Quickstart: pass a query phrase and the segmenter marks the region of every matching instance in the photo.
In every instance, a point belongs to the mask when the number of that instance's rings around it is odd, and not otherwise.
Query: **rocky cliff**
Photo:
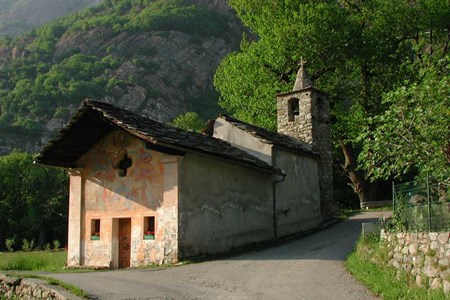
[[[195,111],[205,118],[212,117],[217,110],[218,96],[213,87],[213,76],[219,63],[229,52],[237,49],[244,29],[224,0],[151,1],[146,0],[108,1],[82,12],[43,26],[34,33],[24,35],[13,42],[0,45],[0,67],[4,72],[0,76],[0,83],[3,89],[0,99],[0,153],[6,154],[15,148],[35,153],[64,125],[83,99],[87,97],[109,102],[163,122],[169,122],[175,117],[188,111]]]

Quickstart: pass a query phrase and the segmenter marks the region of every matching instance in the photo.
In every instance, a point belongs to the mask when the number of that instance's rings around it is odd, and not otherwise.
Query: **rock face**
[[[50,64],[63,61],[75,53],[101,58],[108,56],[120,59],[120,64],[112,69],[107,69],[102,76],[107,81],[113,79],[127,84],[118,84],[111,87],[111,91],[96,99],[128,109],[161,122],[170,122],[177,116],[189,111],[201,112],[204,118],[211,117],[218,111],[218,95],[213,86],[213,77],[220,62],[227,54],[238,49],[244,28],[225,0],[188,0],[193,5],[197,4],[219,13],[226,19],[227,29],[221,34],[201,35],[180,30],[114,30],[113,26],[98,26],[82,31],[69,30],[60,36],[51,51]],[[69,111],[63,115],[30,117],[44,126],[42,132],[26,138],[26,143],[20,132],[8,132],[2,131],[0,119],[0,155],[6,154],[16,148],[29,152],[36,152],[58,132],[78,107],[78,102],[65,107]],[[0,64],[15,60],[26,59],[34,54],[27,50],[34,41],[32,36],[19,37],[19,43],[11,46],[0,46]]]

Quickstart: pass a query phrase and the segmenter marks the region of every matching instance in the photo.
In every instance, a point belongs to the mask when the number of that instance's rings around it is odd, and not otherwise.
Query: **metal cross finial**
[[[301,68],[305,67],[304,66],[307,62],[305,59],[304,61],[302,55],[299,63],[298,63]]]

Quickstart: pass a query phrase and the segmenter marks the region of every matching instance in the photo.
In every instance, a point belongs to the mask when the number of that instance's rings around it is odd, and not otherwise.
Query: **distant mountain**
[[[101,0],[2,0],[0,3],[0,35],[16,36],[37,26],[54,19],[83,9],[94,4],[98,4]]]
[[[10,152],[14,148],[35,152],[65,124],[84,98],[91,98],[110,102],[163,122],[169,122],[178,115],[193,110],[204,118],[213,116],[218,110],[217,104],[218,96],[213,87],[213,76],[220,61],[230,52],[238,49],[243,30],[242,25],[224,0],[106,0],[97,5],[48,23],[13,40],[0,38],[0,155]]]

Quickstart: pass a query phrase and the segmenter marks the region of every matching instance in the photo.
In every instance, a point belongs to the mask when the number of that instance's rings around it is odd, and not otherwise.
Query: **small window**
[[[151,217],[144,217],[144,240],[154,240],[155,238],[155,217],[153,216],[149,216]]]
[[[295,116],[298,116],[299,114],[299,99],[293,98],[288,101],[288,117],[289,121],[293,121],[295,120]]]
[[[100,219],[92,219],[91,222],[91,240],[100,240]]]

